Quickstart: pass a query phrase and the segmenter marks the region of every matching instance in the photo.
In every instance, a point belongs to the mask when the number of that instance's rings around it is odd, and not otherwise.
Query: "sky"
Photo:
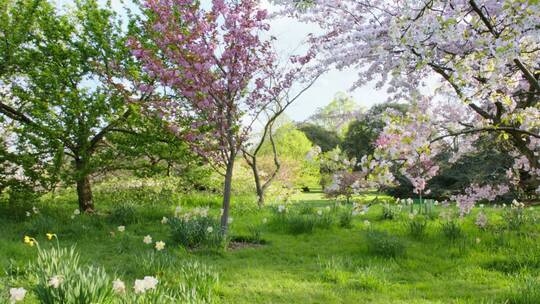
[[[389,97],[384,89],[376,89],[374,83],[369,83],[351,92],[350,89],[357,78],[355,70],[349,70],[343,71],[333,70],[321,76],[314,85],[299,98],[286,112],[287,116],[295,121],[304,121],[311,115],[315,113],[317,109],[323,107],[331,102],[336,93],[341,92],[345,92],[351,96],[362,108],[367,108],[376,103],[384,102]],[[306,36],[310,33],[318,31],[317,26],[302,23],[292,18],[275,18],[270,21],[271,28],[269,34],[276,37],[275,47],[281,55],[293,54],[296,50],[301,49]],[[122,14],[124,5],[121,0],[111,0],[113,8]],[[262,0],[262,5],[271,12],[276,10],[276,6],[268,2],[268,0]],[[59,6],[69,5],[74,2],[71,0],[55,0]],[[107,0],[99,0],[104,3]],[[209,2],[209,0],[203,0],[203,2]],[[130,4],[129,7],[133,8]]]
[[[316,83],[297,100],[286,112],[289,117],[296,121],[302,121],[306,119],[318,109],[330,103],[337,92],[345,92],[351,96],[363,108],[369,108],[372,104],[383,102],[388,99],[388,95],[384,89],[375,89],[375,83],[369,83],[351,92],[350,89],[357,78],[357,73],[353,70],[345,70],[343,71],[333,70],[319,77]],[[281,54],[289,54],[298,49],[309,33],[318,31],[317,26],[302,23],[292,18],[281,18],[270,21],[271,27],[270,34],[276,37],[275,47]],[[273,5],[263,0],[263,5],[271,11],[275,8]]]

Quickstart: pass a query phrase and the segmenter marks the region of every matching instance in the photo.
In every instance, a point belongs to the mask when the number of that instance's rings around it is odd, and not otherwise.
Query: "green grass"
[[[131,289],[134,279],[152,274],[164,280],[178,276],[174,266],[185,261],[200,262],[219,274],[219,282],[214,291],[220,303],[505,303],[533,303],[538,298],[526,295],[539,285],[537,278],[540,273],[540,256],[539,227],[536,221],[531,221],[519,231],[504,230],[500,209],[484,208],[490,220],[490,227],[483,231],[474,226],[474,213],[461,220],[463,236],[454,240],[443,237],[440,219],[430,220],[423,238],[415,238],[409,235],[407,225],[408,217],[405,211],[393,220],[381,220],[382,206],[374,205],[366,215],[356,215],[350,228],[340,228],[337,214],[331,229],[314,228],[314,232],[295,235],[271,228],[269,224],[263,224],[263,219],[271,219],[274,215],[272,208],[257,209],[254,198],[243,197],[233,202],[231,236],[249,236],[254,226],[260,231],[263,245],[243,247],[226,251],[204,250],[189,251],[173,243],[168,226],[159,223],[163,216],[172,217],[176,205],[185,202],[185,209],[198,205],[211,205],[211,215],[218,216],[219,210],[213,195],[168,195],[147,193],[129,201],[134,210],[135,220],[130,213],[124,234],[117,231],[118,223],[110,218],[117,200],[111,193],[95,192],[95,198],[99,213],[92,216],[82,215],[70,218],[76,205],[73,193],[67,192],[53,198],[47,198],[36,205],[40,210],[39,214],[27,217],[23,214],[31,205],[17,207],[17,211],[3,203],[0,207],[0,222],[2,230],[0,237],[0,291],[6,300],[8,288],[22,286],[31,291],[28,263],[36,260],[36,248],[22,243],[24,235],[35,236],[43,247],[53,245],[44,237],[46,232],[57,233],[62,248],[75,245],[81,257],[81,263],[102,267],[112,276],[122,278]],[[387,256],[369,248],[368,231],[381,232],[404,246],[403,254]],[[303,193],[293,199],[292,208],[303,206],[319,208],[336,205],[333,201],[326,200],[320,193]],[[151,235],[154,241],[162,240],[166,242],[166,250],[155,254],[165,255],[163,259],[149,263],[145,262],[154,250],[143,242],[144,235]],[[367,202],[378,196],[375,192],[355,199]],[[37,303],[31,294],[24,303]],[[117,195],[123,197],[133,197],[125,190]],[[528,282],[524,288],[515,289],[521,282]],[[370,223],[368,228],[364,223],[367,219]]]

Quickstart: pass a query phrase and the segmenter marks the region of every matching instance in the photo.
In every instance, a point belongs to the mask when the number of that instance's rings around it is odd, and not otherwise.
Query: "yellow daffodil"
[[[25,236],[24,238],[24,242],[25,244],[29,244],[31,242],[31,238],[29,236]]]
[[[28,243],[28,245],[32,247],[33,245],[34,247],[34,241],[32,240],[31,239]]]
[[[46,235],[48,240],[53,240],[51,239],[57,235],[51,233],[47,233]]]

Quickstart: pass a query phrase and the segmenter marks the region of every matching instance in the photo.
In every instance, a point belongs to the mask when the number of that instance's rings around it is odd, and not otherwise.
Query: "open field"
[[[61,247],[75,246],[81,257],[81,263],[103,267],[111,278],[121,278],[129,288],[135,279],[151,275],[163,281],[182,280],[178,265],[195,261],[207,266],[220,278],[212,287],[212,301],[220,303],[505,303],[537,303],[540,285],[538,278],[540,263],[538,209],[526,208],[527,220],[522,227],[511,229],[503,224],[501,216],[508,209],[484,207],[489,223],[483,231],[474,224],[478,208],[466,218],[454,220],[462,231],[453,240],[443,235],[441,213],[448,209],[438,206],[433,212],[433,219],[429,219],[423,236],[411,236],[409,226],[411,221],[406,208],[391,219],[382,219],[382,205],[377,203],[365,213],[353,216],[350,227],[340,227],[340,214],[352,211],[350,206],[335,207],[335,202],[324,199],[319,193],[300,194],[286,207],[288,215],[297,210],[306,215],[332,218],[328,223],[308,231],[279,227],[287,223],[275,220],[281,216],[275,205],[259,210],[247,197],[234,200],[230,235],[233,239],[253,241],[254,229],[260,234],[261,244],[231,242],[228,250],[210,249],[186,250],[172,240],[169,225],[160,223],[163,217],[172,218],[177,204],[151,191],[125,190],[113,196],[103,191],[96,194],[100,212],[96,215],[73,215],[75,197],[69,193],[42,201],[36,214],[30,209],[30,216],[14,212],[3,205],[1,213],[2,231],[0,238],[1,291],[5,300],[8,287],[23,286],[32,291],[34,265],[38,249],[23,243],[24,235],[35,237],[42,248],[56,246],[54,240],[48,242],[45,233],[57,234]],[[196,194],[180,199],[184,212],[193,207],[210,205],[209,216],[218,216],[220,199],[210,195]],[[122,197],[133,204],[135,212],[128,217],[113,206],[114,197]],[[145,235],[166,242],[165,250],[156,251],[151,244],[142,243]],[[374,198],[374,193],[356,199],[367,203]],[[376,234],[378,240],[389,240],[386,244],[370,239],[370,234]],[[23,303],[36,303],[35,298],[29,295]],[[124,233],[117,230],[120,225],[126,226]]]

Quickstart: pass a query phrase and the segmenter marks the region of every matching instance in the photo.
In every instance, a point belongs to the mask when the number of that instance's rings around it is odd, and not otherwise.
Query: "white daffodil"
[[[24,298],[27,292],[24,288],[20,287],[21,288],[11,288],[9,292],[10,294],[10,301],[13,303],[24,300]]]
[[[120,294],[124,294],[126,290],[125,283],[122,281],[118,279],[117,279],[113,281],[113,289],[115,293]]]
[[[148,235],[144,237],[143,242],[146,244],[151,244],[152,242],[152,237],[149,235]]]
[[[164,249],[165,247],[165,242],[161,241],[159,241],[155,243],[155,246],[156,250],[160,251]]]

